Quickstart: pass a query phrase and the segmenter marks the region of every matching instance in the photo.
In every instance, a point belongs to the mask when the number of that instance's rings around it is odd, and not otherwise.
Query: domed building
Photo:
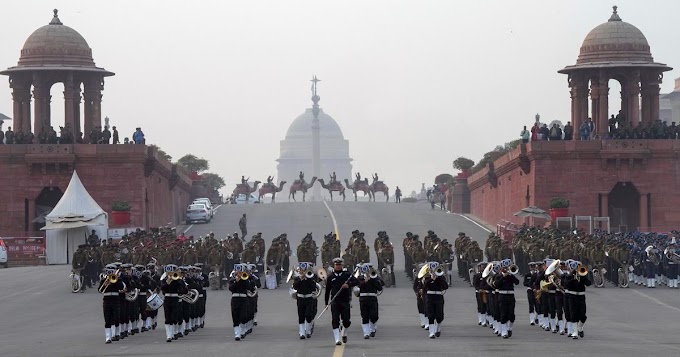
[[[289,184],[298,179],[300,170],[305,174],[305,180],[309,182],[313,175],[313,168],[312,157],[313,151],[312,124],[314,117],[312,108],[307,108],[304,113],[297,117],[291,124],[288,129],[284,140],[280,141],[280,156],[277,160],[278,181],[285,180]],[[335,120],[319,108],[320,164],[320,170],[321,178],[328,182],[330,174],[335,172],[338,181],[348,180],[353,181],[351,159],[349,155],[349,141],[344,138],[341,128]]]
[[[521,143],[513,150],[473,173],[463,182],[459,180],[453,190],[453,212],[464,213],[465,183],[469,189],[470,201],[470,213],[486,222],[507,227],[513,224],[543,225],[546,221],[540,218],[524,219],[513,214],[531,205],[549,210],[553,198],[563,198],[569,201],[568,212],[555,210],[553,221],[558,228],[570,230],[576,227],[590,231],[600,229],[612,232],[670,232],[680,226],[680,208],[675,203],[680,200],[680,173],[669,168],[680,167],[680,146],[676,145],[677,140],[650,139],[607,139],[609,115],[618,113],[609,113],[609,82],[616,79],[621,85],[621,118],[632,125],[642,125],[659,120],[659,92],[663,74],[672,69],[665,64],[654,61],[647,38],[635,25],[622,21],[615,6],[608,20],[590,30],[583,41],[575,64],[557,71],[567,75],[571,94],[572,122],[576,133],[584,121],[591,117],[595,123],[596,136],[591,140],[580,140],[576,134],[574,140],[536,141]]]
[[[105,77],[115,74],[96,66],[92,56],[92,50],[84,38],[75,30],[63,24],[58,16],[56,8],[50,23],[35,30],[27,39],[20,53],[20,58],[17,65],[0,72],[0,74],[9,76],[14,104],[13,132],[33,132],[37,137],[42,130],[52,126],[50,101],[51,103],[50,88],[57,83],[64,83],[65,125],[69,127],[74,135],[82,131],[86,139],[92,128],[101,127],[101,100]],[[84,90],[84,124],[81,128],[81,83]],[[34,101],[33,124],[31,108],[31,88]]]
[[[572,107],[571,121],[574,128],[578,129],[580,125],[590,117],[595,124],[595,133],[602,138],[608,133],[608,122],[609,114],[609,81],[613,79],[621,84],[621,115],[633,125],[652,122],[659,119],[659,104],[660,84],[663,78],[663,72],[673,70],[665,64],[654,62],[647,39],[637,27],[621,20],[615,5],[612,14],[608,21],[597,26],[588,33],[583,42],[575,65],[568,66],[557,72],[569,75],[568,82],[571,89]],[[590,95],[590,107],[587,99]]]
[[[125,145],[89,144],[62,140],[58,143],[17,142],[18,134],[34,133],[37,138],[42,130],[51,126],[59,132],[59,126],[70,127],[72,133],[83,132],[86,140],[91,129],[102,127],[101,106],[104,78],[115,74],[95,65],[89,44],[76,30],[64,25],[55,9],[51,21],[30,34],[21,51],[17,65],[0,72],[9,77],[13,103],[13,123],[5,126],[12,126],[15,142],[0,146],[0,194],[3,204],[3,213],[0,217],[0,231],[10,237],[45,237],[35,241],[46,249],[47,264],[69,264],[76,248],[85,242],[87,226],[95,229],[100,238],[113,238],[105,225],[90,226],[89,222],[77,221],[88,226],[70,225],[59,226],[52,223],[65,219],[84,218],[90,217],[91,211],[78,202],[71,204],[66,193],[76,168],[82,184],[99,206],[108,211],[112,226],[121,234],[140,228],[157,227],[184,222],[186,208],[193,198],[195,184],[178,166],[163,159],[156,148],[144,145]],[[51,97],[50,90],[55,83],[63,83],[65,112],[51,113],[50,104],[56,97]],[[113,218],[113,202],[125,201],[131,206],[130,215],[119,221]],[[37,255],[19,254],[13,256],[10,251],[10,260],[31,265],[46,261]],[[45,215],[58,205],[63,198],[67,203],[69,215],[52,218]],[[102,28],[113,26],[104,20],[93,22]],[[53,121],[52,115],[59,118],[59,122]]]

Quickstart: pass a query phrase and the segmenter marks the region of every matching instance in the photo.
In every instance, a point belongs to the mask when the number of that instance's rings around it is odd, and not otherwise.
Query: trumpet
[[[244,280],[248,280],[250,276],[249,272],[243,271],[236,274],[237,279]]]
[[[314,271],[310,270],[306,270],[303,275],[307,279],[311,279],[315,276]]]
[[[376,269],[372,268],[368,271],[367,275],[368,275],[370,279],[374,279],[378,277],[378,273]]]
[[[440,266],[439,266],[434,270],[433,274],[437,277],[440,277],[444,275],[445,274],[445,270]]]
[[[515,264],[513,264],[508,267],[508,269],[509,273],[515,275],[519,273],[519,269],[517,265]]]

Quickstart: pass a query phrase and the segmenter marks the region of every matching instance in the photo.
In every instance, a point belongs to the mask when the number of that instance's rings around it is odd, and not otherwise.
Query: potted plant
[[[124,201],[117,201],[112,204],[112,216],[114,225],[128,225],[131,220],[131,206],[128,202]]]
[[[474,167],[475,163],[473,160],[463,157],[458,157],[457,159],[453,161],[453,168],[461,171],[457,176],[460,178],[466,178],[469,176],[471,167]]]
[[[560,197],[553,197],[550,202],[550,212],[552,221],[556,221],[556,218],[561,217],[569,217],[569,209],[570,203],[567,199]]]

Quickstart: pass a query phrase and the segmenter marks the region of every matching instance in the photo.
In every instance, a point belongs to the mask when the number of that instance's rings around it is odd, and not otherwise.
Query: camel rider
[[[373,177],[372,175],[374,181],[372,182],[374,183],[378,182],[378,175],[376,172]]]
[[[336,183],[337,181],[336,172],[333,172],[330,176],[330,184]]]
[[[247,184],[249,178],[247,179],[243,176],[242,175],[241,181],[242,185],[248,186],[248,182]]]
[[[304,174],[301,170],[299,173],[299,179],[301,183],[304,182]]]
[[[267,185],[272,185],[273,178],[272,176],[268,176],[267,181]]]
[[[355,176],[356,176],[356,180],[357,182],[361,181],[361,175],[358,171]]]

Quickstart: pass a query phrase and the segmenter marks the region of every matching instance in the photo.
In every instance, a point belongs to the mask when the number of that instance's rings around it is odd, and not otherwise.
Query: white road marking
[[[630,290],[642,296],[647,298],[652,301],[660,305],[671,309],[680,312],[680,308],[675,307],[667,304],[657,299],[646,294],[641,292],[634,289],[632,289]]]
[[[488,232],[488,233],[492,233],[492,231],[476,222],[473,220],[464,215],[456,213],[452,213],[452,214],[457,215],[467,220],[484,230]]]
[[[336,219],[332,211],[326,201],[324,200],[323,202],[329,213],[333,222],[335,232],[337,240],[339,241],[340,240],[340,236],[339,233]]]
[[[185,234],[195,225],[191,224],[188,228],[183,231],[184,235]]]

